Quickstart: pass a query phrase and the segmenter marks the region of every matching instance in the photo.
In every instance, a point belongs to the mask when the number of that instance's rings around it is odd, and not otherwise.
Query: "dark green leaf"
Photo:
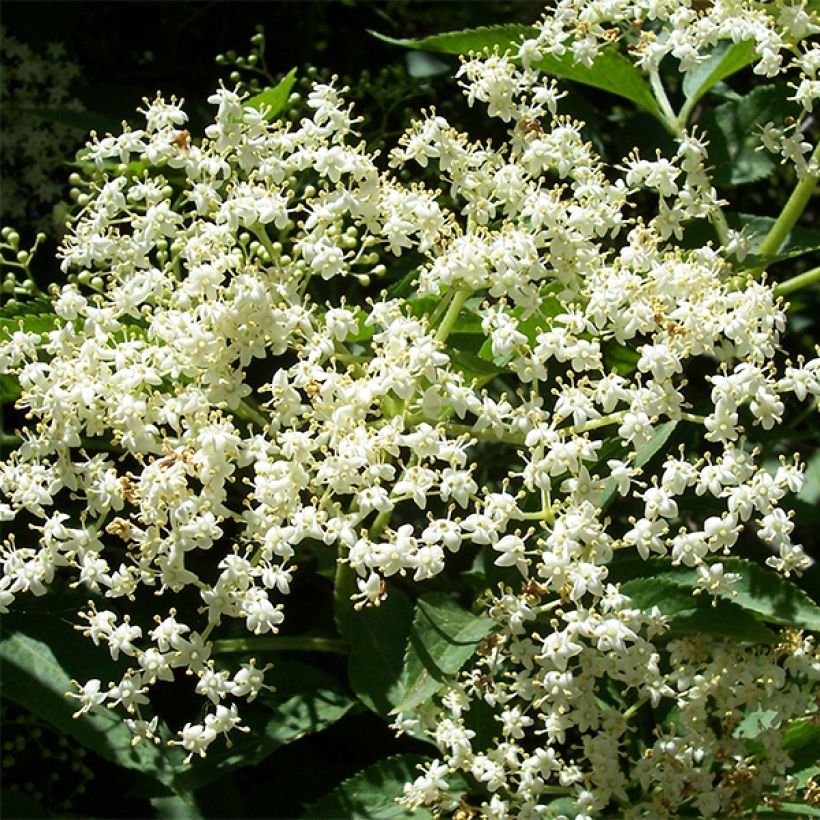
[[[104,683],[119,677],[114,666],[105,656],[105,649],[95,649],[87,639],[83,638],[59,617],[29,613],[25,615],[9,614],[3,617],[0,651],[4,695],[107,760],[124,767],[147,773],[184,796],[176,783],[176,773],[181,767],[182,753],[178,750],[141,742],[133,747],[131,743],[133,736],[116,713],[107,711],[74,719],[72,715],[78,707],[77,702],[66,697],[66,693],[74,688],[70,682],[72,674],[86,680],[98,676]]]
[[[820,607],[799,587],[773,570],[744,559],[728,557],[721,560],[725,572],[737,573],[740,577],[734,587],[735,594],[723,593],[725,599],[759,616],[766,621],[786,626],[820,632]],[[674,567],[669,559],[653,558],[645,561],[636,556],[618,560],[611,568],[610,578],[615,582],[638,578],[655,578],[674,583],[688,589],[694,589],[698,576],[696,569],[683,566]]]
[[[754,614],[731,602],[721,599],[715,602],[707,595],[693,595],[691,590],[667,578],[647,577],[625,582],[621,587],[622,592],[632,598],[634,604],[645,611],[657,606],[660,611],[671,619],[671,634],[705,634],[735,640],[769,643],[776,642],[776,635],[756,618]]]
[[[418,818],[422,820],[433,817],[424,809],[412,814],[396,804],[396,798],[402,795],[404,784],[412,781],[419,775],[418,766],[427,760],[419,755],[398,755],[377,762],[342,783],[330,792],[307,808],[304,818],[342,818],[348,820],[386,820],[390,818]]]
[[[242,709],[243,723],[251,730],[246,733],[234,732],[232,746],[211,747],[206,758],[194,761],[179,777],[179,783],[192,792],[236,769],[258,764],[282,746],[310,734],[319,732],[341,719],[355,706],[355,701],[343,691],[335,679],[315,667],[294,661],[281,660],[266,677],[266,682],[276,687],[275,693],[259,696],[256,707],[250,705]]]
[[[20,396],[22,392],[18,381],[15,377],[4,374],[0,376],[0,405],[15,402]]]
[[[366,706],[381,716],[386,716],[397,702],[400,695],[400,679],[403,666],[404,648],[409,634],[414,609],[409,598],[394,586],[379,607],[363,609],[352,613],[348,623],[348,638],[350,651],[348,665],[349,682],[354,692]]]
[[[625,376],[629,376],[635,372],[640,356],[633,348],[617,343],[614,340],[604,345],[603,351],[604,361],[607,370],[614,370],[620,375]]]
[[[714,168],[712,181],[719,186],[736,185],[758,181],[770,174],[776,160],[769,152],[756,150],[761,143],[759,130],[768,122],[782,123],[789,115],[796,112],[796,105],[787,99],[789,91],[782,86],[772,84],[755,88],[749,93],[738,99],[727,102],[707,113],[701,123],[709,138],[709,159]]]
[[[754,235],[750,243],[750,253],[755,254],[776,221],[773,218],[744,213],[727,212],[726,216],[729,226],[735,230],[739,230],[744,227],[748,227]],[[778,250],[779,254],[789,254],[795,251],[809,250],[820,245],[820,229],[795,226],[787,236],[782,245]]]
[[[792,721],[785,732],[782,747],[790,756],[795,766],[799,769],[819,764],[820,758],[820,725],[815,717]]]
[[[287,102],[296,79],[297,68],[293,67],[276,86],[267,89],[245,101],[243,105],[259,110],[265,109],[265,119],[272,120],[283,110]]]
[[[483,358],[470,352],[459,350],[448,350],[448,355],[454,368],[463,375],[467,383],[475,382],[478,388],[488,383],[499,374],[503,372],[503,368],[499,367]]]
[[[571,52],[560,58],[547,56],[533,63],[533,67],[552,75],[601,89],[627,99],[657,117],[662,117],[649,87],[641,72],[613,47],[603,50],[590,67],[574,63]],[[502,52],[507,49],[515,50],[523,38],[535,36],[533,27],[517,25],[503,25],[450,32],[417,39],[395,39],[373,32],[374,36],[386,42],[403,47],[443,53],[458,54],[491,50],[497,47]]]
[[[638,450],[633,464],[637,467],[642,467],[648,463],[666,444],[679,422],[673,420],[665,422],[656,428],[650,440]],[[605,485],[601,495],[598,500],[598,506],[604,510],[612,500],[617,490],[617,483],[616,479],[610,479]]]
[[[432,594],[424,596],[417,601],[412,625],[405,653],[401,682],[401,697],[393,712],[407,711],[430,699],[446,682],[448,678],[456,674],[475,651],[480,641],[492,632],[494,623],[491,619],[474,615],[461,607],[445,594]]]

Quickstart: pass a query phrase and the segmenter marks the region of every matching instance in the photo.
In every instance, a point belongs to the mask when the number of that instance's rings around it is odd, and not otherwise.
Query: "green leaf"
[[[780,123],[797,110],[795,104],[787,99],[788,91],[784,86],[771,84],[757,87],[737,100],[726,102],[704,115],[701,124],[709,136],[709,163],[714,166],[713,181],[718,186],[736,185],[754,182],[768,176],[775,164],[775,157],[768,152],[756,150],[760,143],[760,129],[769,121]]]
[[[408,711],[428,700],[441,689],[449,677],[454,676],[474,653],[481,640],[491,633],[495,625],[491,619],[474,615],[461,607],[442,592],[423,596],[417,601],[412,625],[405,653],[401,681],[401,699],[392,712]]]
[[[601,52],[590,67],[574,63],[570,53],[559,58],[549,56],[533,63],[533,67],[550,74],[597,88],[629,100],[658,119],[663,120],[661,112],[641,71],[637,68],[613,46],[605,49]]]
[[[345,818],[349,820],[386,820],[390,818],[418,818],[425,820],[433,816],[423,808],[412,814],[397,804],[395,799],[402,795],[404,784],[412,781],[419,775],[418,766],[427,759],[418,755],[397,755],[377,762],[345,781],[307,808],[303,818]]]
[[[499,367],[483,358],[467,351],[457,350],[448,350],[447,354],[455,370],[461,373],[467,383],[475,382],[477,388],[487,384],[505,370]]]
[[[28,300],[14,302],[11,306],[7,305],[0,309],[0,342],[10,339],[12,334],[20,330],[25,332],[44,333],[53,330],[58,324],[60,320],[47,297],[38,297]]]
[[[559,282],[554,282],[541,290],[538,311],[533,315],[525,319],[521,318],[524,312],[523,308],[519,307],[513,308],[509,314],[518,321],[517,330],[525,336],[531,348],[536,345],[538,335],[545,331],[550,325],[548,320],[566,311],[567,307],[556,294],[564,288]],[[491,338],[486,338],[478,352],[480,357],[500,367],[505,367],[512,358],[512,354],[501,357],[494,357],[492,350],[492,342]]]
[[[693,595],[691,590],[667,578],[646,577],[629,581],[621,585],[621,591],[632,599],[635,605],[645,611],[656,605],[660,611],[671,619],[671,634],[704,634],[730,639],[773,644],[778,636],[755,618],[754,614],[731,602],[719,598],[714,604],[708,595]]]
[[[695,68],[684,75],[683,86],[683,92],[689,104],[690,108],[717,83],[748,65],[755,59],[754,41],[749,40],[738,43],[722,42],[715,48],[709,58]]]
[[[492,50],[497,47],[501,52],[517,46],[523,38],[534,37],[538,31],[534,27],[520,24],[503,24],[443,33],[420,38],[393,38],[371,30],[369,33],[381,41],[401,47],[418,50],[459,55]]]
[[[210,747],[206,758],[194,761],[178,778],[181,785],[192,792],[238,768],[256,765],[281,747],[310,734],[318,733],[343,718],[355,706],[355,701],[345,693],[335,679],[321,670],[304,663],[281,660],[266,677],[266,682],[276,687],[276,692],[259,696],[256,709],[251,704],[242,709],[243,724],[251,730],[246,733],[235,732],[232,736],[233,746]]]
[[[348,676],[350,685],[357,696],[367,707],[383,717],[389,713],[399,698],[404,649],[410,630],[413,613],[413,607],[409,598],[399,588],[391,587],[386,599],[377,607],[352,612],[348,624],[349,657],[348,662]]]
[[[678,424],[675,420],[664,422],[656,428],[650,440],[638,450],[634,462],[634,467],[643,467],[664,447]],[[617,483],[616,479],[610,479],[605,485],[601,495],[598,500],[598,505],[601,509],[605,509],[613,499],[617,490]]]
[[[635,372],[637,364],[640,359],[640,354],[632,348],[612,340],[604,345],[603,353],[604,361],[607,370],[614,370],[620,375],[625,376],[629,376]]]
[[[748,713],[743,717],[733,731],[733,737],[755,739],[763,732],[775,725],[778,714],[777,710],[757,709]]]
[[[791,721],[785,732],[782,747],[789,755],[797,769],[803,769],[817,764],[820,759],[820,725],[815,717]]]
[[[272,120],[283,110],[286,105],[295,81],[297,68],[293,67],[275,87],[268,88],[244,102],[244,106],[253,108],[257,110],[267,109],[264,115],[265,119]]]
[[[96,648],[56,615],[28,612],[24,615],[9,613],[3,617],[0,656],[4,695],[107,760],[124,767],[147,773],[193,804],[192,800],[176,782],[176,773],[181,768],[182,752],[175,748],[141,742],[132,747],[133,736],[122,721],[122,716],[111,711],[71,718],[79,704],[65,696],[72,689],[70,670],[84,681],[97,676],[104,682],[118,678],[117,667],[106,657],[105,650]]]
[[[573,55],[569,53],[560,58],[546,56],[533,63],[533,67],[552,75],[601,89],[629,100],[658,118],[662,116],[648,84],[640,71],[613,46],[602,51],[590,67],[573,63]],[[523,38],[535,36],[537,30],[529,26],[513,25],[483,27],[439,34],[417,39],[408,38],[398,39],[372,32],[372,34],[385,42],[407,48],[451,54],[464,54],[497,48],[502,52],[507,49],[515,50]]]
[[[727,557],[721,560],[725,572],[737,573],[740,577],[734,587],[734,593],[721,593],[722,597],[769,622],[785,626],[813,631],[820,631],[820,607],[799,587],[773,570],[742,558]],[[639,578],[655,578],[690,589],[695,587],[698,576],[696,569],[683,566],[674,567],[669,559],[653,558],[645,561],[636,556],[619,560],[611,566],[610,580],[617,581]]]
[[[18,381],[15,377],[5,374],[0,374],[0,405],[5,404],[10,404],[16,402],[21,395],[22,391]]]

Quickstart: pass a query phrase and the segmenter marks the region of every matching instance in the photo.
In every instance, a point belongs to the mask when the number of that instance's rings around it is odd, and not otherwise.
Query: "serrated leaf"
[[[420,38],[393,38],[371,30],[369,33],[381,41],[405,48],[426,51],[459,55],[474,52],[478,53],[497,48],[501,51],[515,47],[523,38],[536,36],[537,31],[534,27],[520,24],[502,24],[442,33]]]
[[[448,678],[456,674],[475,651],[480,642],[491,632],[495,624],[491,619],[474,615],[461,607],[445,594],[438,593],[424,596],[417,601],[412,624],[405,652],[401,680],[401,699],[392,711],[396,713],[410,710],[429,699],[442,688]]]
[[[345,781],[311,805],[307,806],[303,818],[345,818],[349,820],[386,820],[390,818],[431,818],[432,814],[422,809],[412,814],[396,803],[396,798],[402,795],[404,784],[413,781],[419,774],[417,767],[427,759],[418,755],[397,755],[377,762]]]
[[[266,678],[266,683],[275,687],[275,693],[259,696],[256,707],[243,707],[243,722],[251,731],[247,733],[233,733],[233,746],[211,747],[205,759],[194,761],[177,779],[187,789],[193,791],[237,769],[258,764],[281,747],[307,735],[320,732],[343,718],[354,706],[355,702],[329,674],[307,664],[282,660]]]
[[[604,90],[629,100],[658,118],[662,118],[659,108],[643,75],[631,61],[618,52],[614,46],[603,50],[590,67],[574,63],[572,54],[568,53],[561,58],[546,56],[533,62],[533,67],[545,73]],[[461,54],[491,50],[497,47],[502,52],[507,49],[515,50],[523,38],[534,37],[537,31],[533,27],[518,25],[501,25],[444,33],[416,39],[409,38],[397,39],[373,32],[369,32],[383,41],[402,47],[442,53]]]
[[[684,75],[683,90],[685,96],[691,107],[717,83],[748,65],[755,59],[754,41],[749,40],[738,43],[722,42],[716,47],[708,58],[695,68]]]
[[[633,463],[635,467],[642,467],[650,461],[666,444],[679,422],[672,420],[664,423],[656,428],[651,438],[643,447],[639,448]],[[617,489],[617,483],[616,479],[610,479],[606,483],[597,503],[601,509],[605,509],[613,499]]]
[[[722,599],[713,602],[709,595],[693,595],[691,589],[683,586],[668,578],[644,577],[621,584],[621,591],[632,599],[634,604],[645,611],[657,606],[661,613],[669,617],[671,622],[671,634],[705,634],[729,639],[765,643],[775,643],[777,636],[751,613],[738,605]]]
[[[710,164],[714,167],[713,182],[719,186],[736,185],[754,182],[768,176],[775,164],[775,157],[768,152],[756,150],[760,144],[760,130],[768,121],[783,122],[788,115],[796,112],[796,105],[787,99],[788,93],[784,87],[772,84],[757,87],[739,99],[726,102],[706,114],[700,123],[708,135]]]
[[[32,300],[18,301],[0,308],[0,342],[10,339],[12,334],[20,330],[25,332],[44,333],[53,330],[58,324],[60,320],[54,311],[50,301],[45,297],[39,297]]]
[[[725,572],[737,573],[740,577],[731,592],[721,593],[722,597],[769,622],[785,626],[813,631],[820,631],[820,607],[800,588],[773,570],[741,558],[728,557],[721,559]],[[690,589],[695,587],[698,576],[696,569],[683,566],[674,567],[669,559],[655,558],[644,561],[635,555],[625,559],[621,559],[611,566],[610,578],[614,581],[624,581],[637,578],[657,578]]]
[[[407,595],[397,588],[391,588],[385,601],[375,608],[367,608],[351,613],[348,623],[348,640],[349,644],[348,675],[350,685],[357,696],[366,706],[381,716],[386,716],[399,698],[405,646],[413,617],[413,606]]]
[[[264,116],[266,120],[272,120],[283,110],[286,105],[295,81],[297,68],[293,67],[276,86],[267,89],[243,102],[245,106],[260,110],[266,109]]]

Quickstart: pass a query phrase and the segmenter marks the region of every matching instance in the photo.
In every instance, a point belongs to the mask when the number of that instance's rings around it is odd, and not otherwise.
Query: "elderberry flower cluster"
[[[144,127],[90,141],[85,158],[91,167],[78,215],[62,247],[62,267],[74,280],[54,296],[55,329],[42,333],[19,330],[0,345],[2,371],[16,374],[23,392],[16,405],[32,419],[18,447],[0,467],[0,517],[27,525],[31,536],[3,544],[0,604],[6,610],[20,593],[44,594],[59,575],[89,592],[79,629],[127,667],[120,681],[77,684],[78,713],[118,707],[137,738],[157,737],[151,690],[186,673],[204,706],[202,719],[179,728],[175,744],[202,757],[218,736],[242,729],[240,704],[265,688],[265,670],[252,662],[231,667],[218,653],[220,634],[276,635],[286,618],[291,582],[313,556],[331,556],[347,576],[352,607],[379,606],[396,575],[421,583],[479,555],[514,578],[481,602],[494,630],[470,665],[437,698],[398,715],[397,728],[433,740],[440,756],[405,790],[405,805],[447,808],[447,777],[462,771],[486,789],[483,817],[541,817],[555,795],[570,795],[581,818],[616,804],[622,813],[668,815],[689,798],[703,814],[728,813],[768,789],[791,787],[780,742],[788,720],[807,714],[820,667],[812,638],[788,632],[766,647],[703,635],[669,638],[669,622],[654,601],[635,600],[609,572],[617,550],[692,570],[691,590],[716,600],[730,598],[740,576],[722,564],[740,538],[757,537],[772,549],[767,564],[787,577],[810,565],[781,502],[804,482],[799,456],[766,470],[745,432],[782,423],[786,397],[813,402],[820,394],[820,359],[781,361],[784,304],[764,281],[738,284],[731,261],[712,245],[687,250],[676,244],[686,221],[723,219],[704,138],[681,126],[673,153],[647,160],[634,151],[613,170],[582,136],[582,124],[560,112],[561,91],[537,70],[539,55],[571,48],[579,62],[591,61],[616,27],[639,19],[669,22],[679,38],[640,36],[633,53],[650,72],[668,52],[688,71],[703,51],[742,28],[756,43],[758,74],[780,71],[785,41],[814,30],[795,5],[770,15],[747,3],[712,3],[689,27],[689,3],[559,3],[519,54],[469,58],[459,72],[469,101],[481,101],[508,129],[502,145],[472,140],[432,110],[410,127],[383,164],[356,139],[356,120],[335,83],[314,85],[307,102],[312,114],[297,123],[275,121],[225,87],[209,98],[218,111],[201,139],[189,134],[180,100],[146,100]],[[771,709],[764,754],[750,753],[736,730],[743,713]],[[403,258],[415,265],[412,286],[374,293],[372,282]],[[399,182],[392,172],[416,164],[438,168],[439,188]],[[682,431],[697,446],[672,449],[655,470],[646,449]],[[634,727],[651,712],[668,717],[663,735],[643,737]],[[606,511],[622,502],[639,511],[623,526]],[[650,219],[633,208],[649,191],[658,201]],[[633,367],[616,368],[612,356],[633,350]],[[492,480],[482,480],[477,455],[494,466]],[[793,61],[803,73],[812,65],[811,48]],[[482,738],[475,727],[483,718],[498,730]]]

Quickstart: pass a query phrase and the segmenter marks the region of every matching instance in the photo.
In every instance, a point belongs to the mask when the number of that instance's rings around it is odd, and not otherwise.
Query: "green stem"
[[[783,296],[812,285],[820,281],[820,267],[815,268],[789,279],[775,286],[774,291],[776,296]]]
[[[0,434],[0,447],[5,448],[14,448],[22,444],[23,439],[19,436],[7,434]]]
[[[252,230],[253,234],[257,237],[268,253],[272,262],[278,255],[268,235],[264,226],[253,227]]]
[[[340,654],[347,654],[347,645],[345,641],[337,638],[288,636],[268,636],[218,640],[212,643],[212,653],[219,654],[294,651],[317,652]]]
[[[439,342],[443,342],[447,339],[455,324],[463,306],[472,293],[471,289],[467,288],[460,288],[455,292],[448,308],[440,325],[437,330],[435,337]]]
[[[682,136],[684,130],[674,112],[668,98],[657,69],[649,70],[649,79],[652,92],[660,110],[661,115],[658,119],[672,136],[678,137]]]
[[[241,400],[235,412],[238,417],[252,422],[264,430],[268,425],[269,421],[264,415],[259,407],[253,399],[247,398]]]
[[[784,241],[804,211],[814,191],[818,181],[818,174],[807,174],[795,187],[777,219],[757,251],[757,255],[764,258],[775,255],[780,249]],[[820,162],[820,142],[812,154],[811,161]],[[753,275],[759,274],[763,270],[763,267],[751,270]]]
[[[510,432],[504,433],[499,437],[494,433],[490,431],[473,431],[472,426],[465,424],[447,424],[445,430],[446,434],[453,437],[465,434],[467,434],[479,440],[522,446],[525,442],[525,435]]]

